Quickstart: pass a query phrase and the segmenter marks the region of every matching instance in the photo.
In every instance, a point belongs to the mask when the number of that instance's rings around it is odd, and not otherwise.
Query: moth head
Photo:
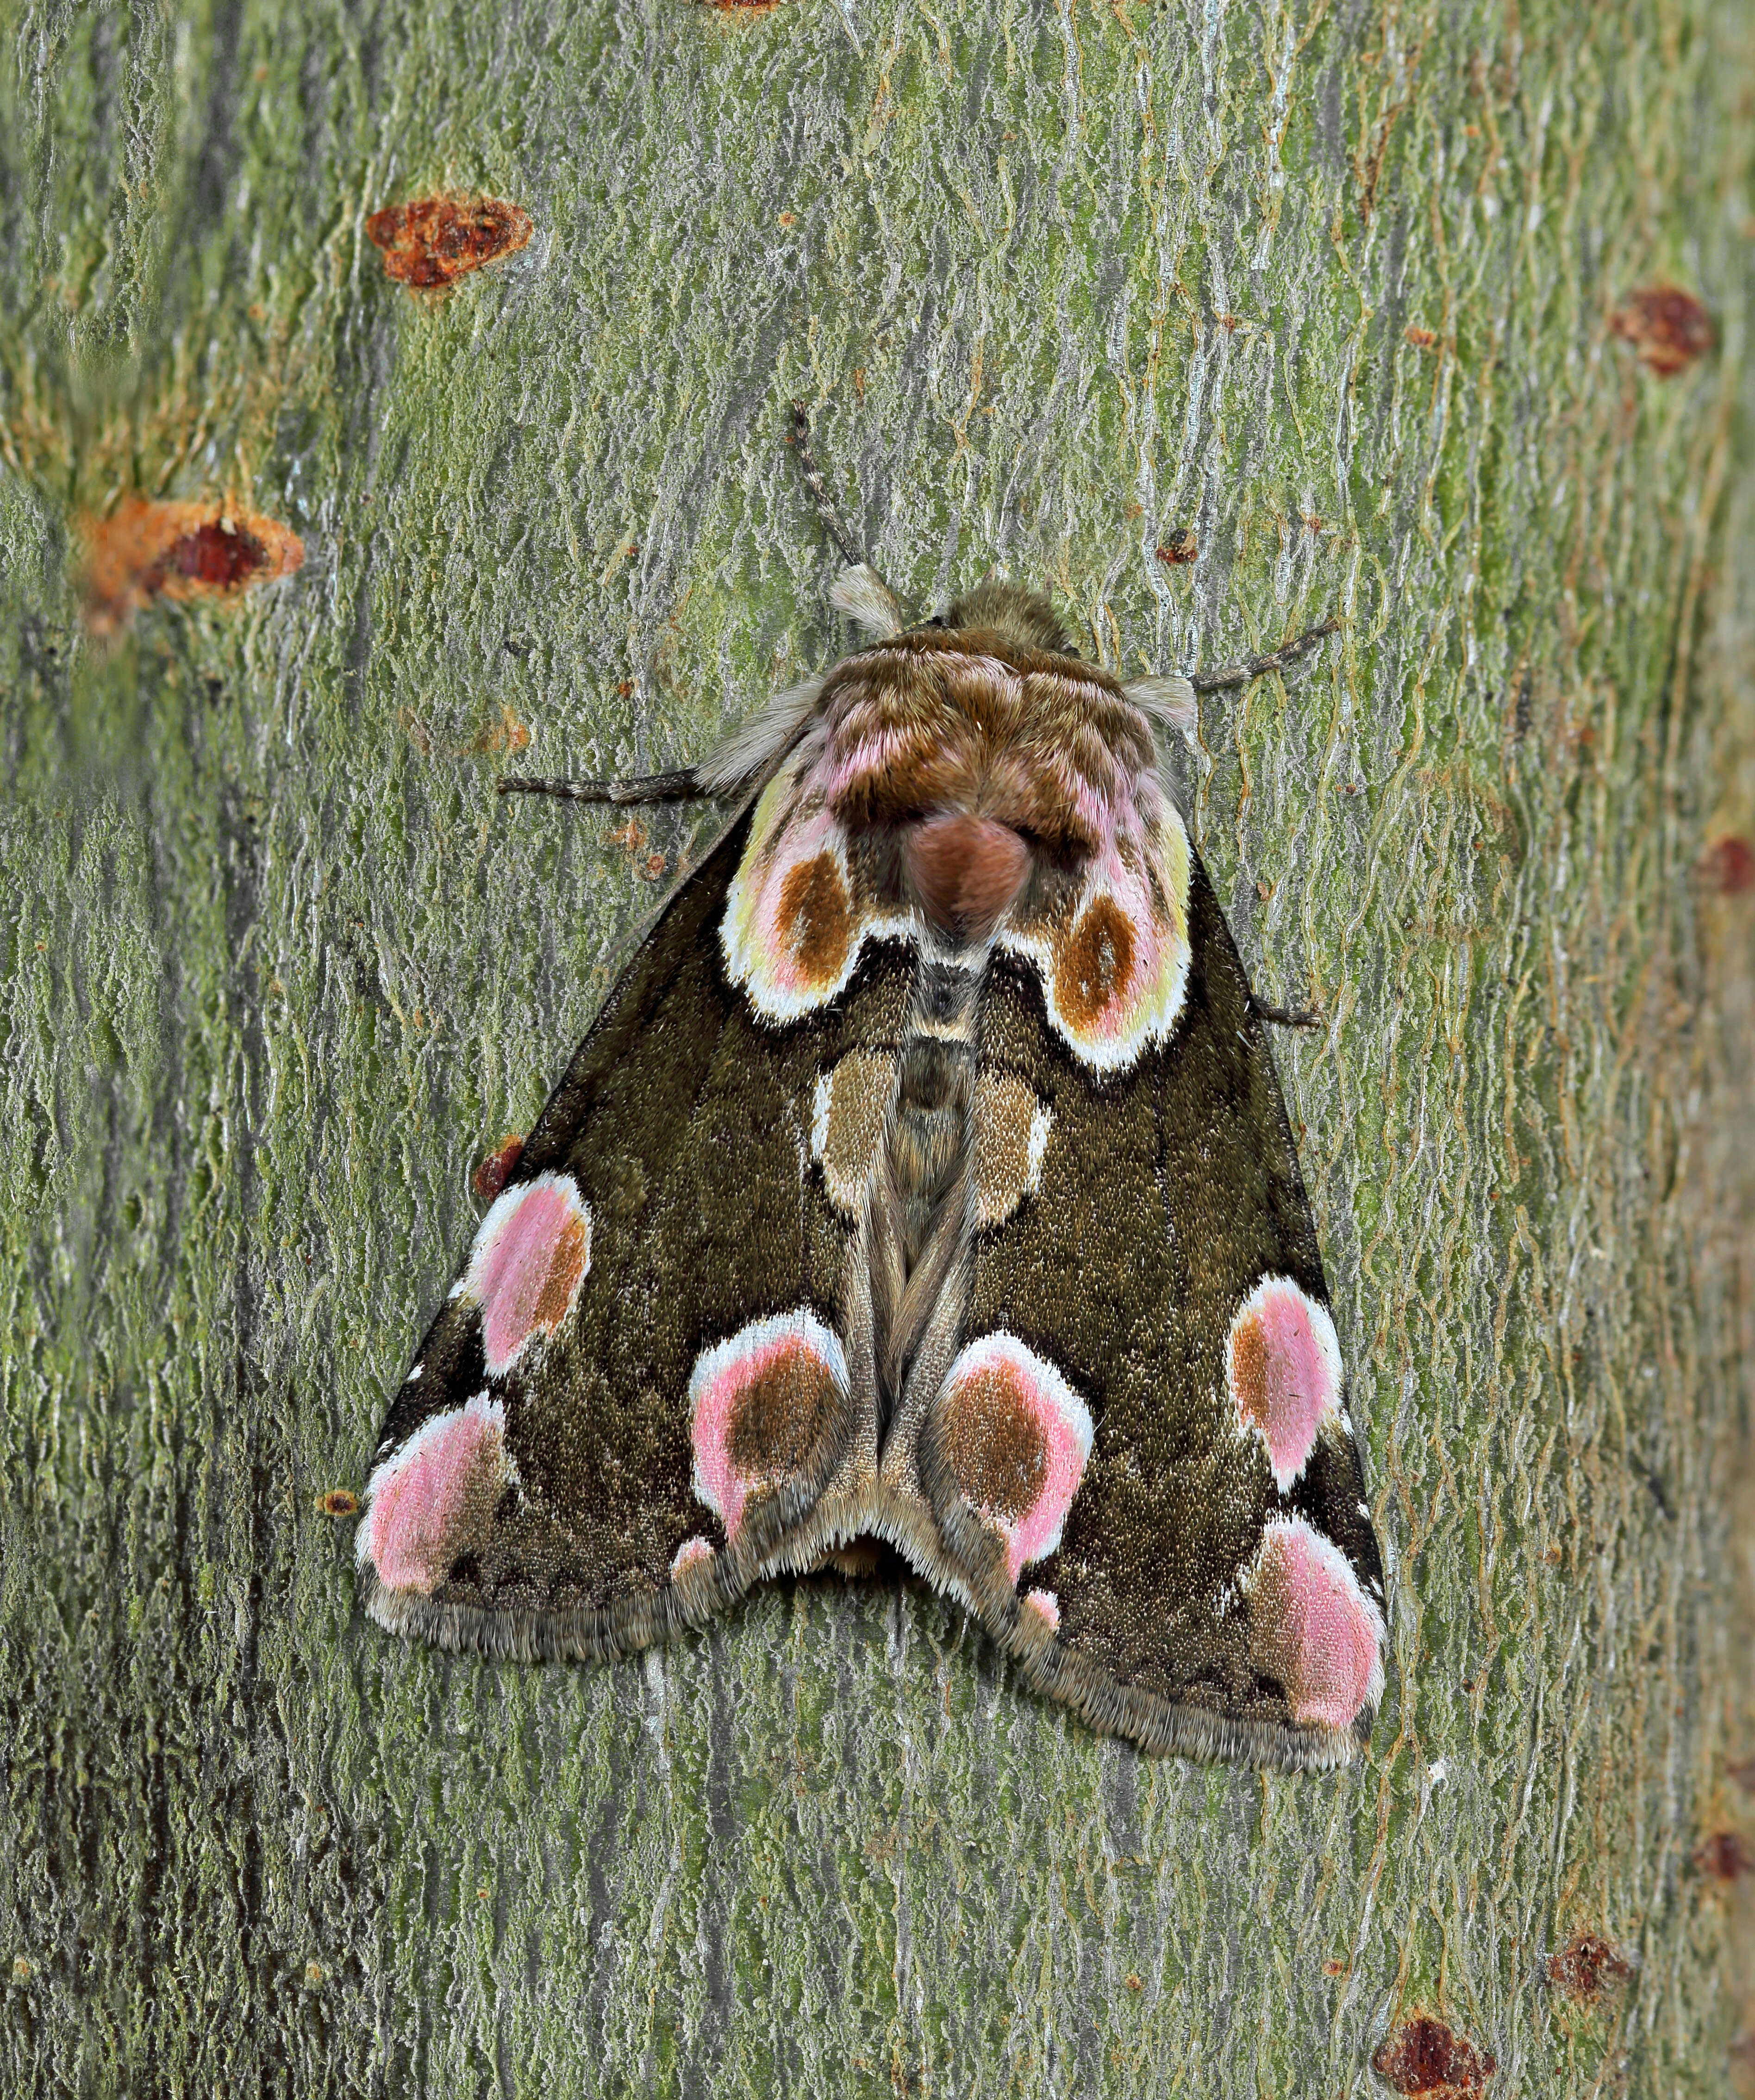
[[[991,633],[1022,648],[1076,659],[1079,654],[1050,603],[1043,594],[1001,579],[988,577],[954,602],[939,619],[927,624],[953,631]]]

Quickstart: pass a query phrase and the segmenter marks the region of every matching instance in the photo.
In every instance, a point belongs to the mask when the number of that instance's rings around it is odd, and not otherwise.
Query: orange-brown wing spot
[[[783,1478],[802,1469],[829,1428],[838,1404],[838,1391],[830,1367],[814,1349],[801,1345],[781,1353],[740,1391],[729,1421],[727,1448],[732,1463],[747,1481]]]
[[[1047,1440],[1028,1392],[1011,1366],[1001,1362],[978,1370],[961,1383],[944,1423],[944,1450],[961,1494],[974,1507],[1005,1524],[1014,1524],[1034,1506],[1041,1493],[1048,1467]]]
[[[789,870],[783,880],[777,913],[777,932],[781,941],[789,948],[798,971],[805,978],[824,983],[833,983],[846,964],[853,932],[853,906],[833,854],[824,851]]]
[[[1134,924],[1114,898],[1099,893],[1078,916],[1057,945],[1054,960],[1056,999],[1069,1026],[1076,1031],[1094,1031],[1111,1008],[1125,999],[1132,981],[1136,943]]]
[[[436,288],[524,247],[532,236],[532,221],[515,204],[490,197],[460,201],[435,197],[384,208],[366,220],[367,236],[382,252],[387,276],[417,289]]]
[[[304,552],[301,539],[269,518],[210,502],[202,504],[129,498],[106,518],[84,519],[86,618],[92,631],[103,635],[119,630],[149,600],[161,597],[177,602],[232,598],[262,583],[290,575],[301,566]]]
[[[553,1330],[565,1314],[590,1263],[590,1229],[582,1218],[569,1218],[555,1240],[546,1277],[530,1317],[533,1329],[546,1332]]]

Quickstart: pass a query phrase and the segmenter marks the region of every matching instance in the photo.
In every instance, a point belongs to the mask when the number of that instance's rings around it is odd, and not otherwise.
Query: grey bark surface
[[[1724,1774],[1755,1748],[1726,1480],[1750,1416],[1749,899],[1702,879],[1702,848],[1752,827],[1751,25],[1735,0],[1238,5],[802,0],[744,19],[666,0],[444,8],[259,0],[133,11],[12,1],[4,43],[0,647],[4,1529],[0,1595],[0,2089],[8,2093],[1368,2094],[1385,2033],[1422,2007],[1496,2057],[1496,2093],[1690,2094],[1726,2090],[1726,1895],[1692,1853],[1748,1809]],[[708,1635],[617,1668],[519,1669],[406,1648],[363,1621],[328,1489],[361,1485],[385,1401],[472,1229],[471,1162],[533,1117],[704,818],[502,804],[496,774],[662,770],[843,646],[825,597],[836,565],[782,443],[792,398],[808,402],[840,504],[892,583],[925,607],[996,566],[1052,585],[1091,651],[1131,673],[1211,668],[1337,614],[1342,632],[1297,671],[1205,699],[1188,781],[1193,827],[1261,995],[1322,1017],[1275,1045],[1328,1261],[1390,1575],[1394,1665],[1368,1763],[1302,1779],[1143,1758],[1029,1698],[957,1613],[917,1587],[774,1586]],[[132,492],[247,504],[303,536],[303,569],[233,609],[151,607],[109,647],[82,633],[73,519]],[[521,204],[532,244],[440,296],[390,284],[362,227],[378,206],[440,190]],[[1669,280],[1697,289],[1717,319],[1717,350],[1669,380],[1641,368],[1609,320],[1629,289]],[[1630,1989],[1588,2011],[1544,1990],[1537,1957],[1584,1928],[1642,1957]],[[1186,526],[1200,558],[1172,568],[1153,550]]]

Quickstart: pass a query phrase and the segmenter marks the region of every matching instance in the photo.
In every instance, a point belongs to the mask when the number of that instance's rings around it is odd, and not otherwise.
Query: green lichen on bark
[[[1712,1221],[1747,1193],[1709,1136],[1728,1096],[1713,1007],[1747,980],[1748,935],[1691,873],[1713,822],[1748,823],[1749,539],[1725,521],[1748,452],[1748,28],[1732,4],[1216,7],[849,0],[732,19],[674,1],[440,11],[244,1],[177,11],[15,5],[6,46],[0,520],[3,730],[5,1417],[0,2082],[7,2092],[1366,2093],[1385,2028],[1423,2005],[1497,2057],[1501,2092],[1711,2093],[1725,2079],[1720,1895],[1689,1864],[1747,1714],[1727,1625],[1723,1455],[1748,1422],[1738,1277]],[[470,1230],[469,1163],[536,1111],[696,819],[661,812],[638,843],[595,816],[501,805],[494,774],[679,764],[838,642],[824,596],[833,566],[781,442],[791,398],[810,402],[842,501],[889,576],[924,606],[997,564],[1052,584],[1092,650],[1131,669],[1208,666],[1338,613],[1344,629],[1309,668],[1205,703],[1190,781],[1197,838],[1263,995],[1319,1008],[1320,1031],[1279,1038],[1391,1566],[1395,1667],[1368,1765],[1300,1780],[1144,1760],[1032,1701],[954,1612],[920,1592],[776,1587],[707,1635],[619,1669],[515,1670],[405,1649],[360,1621],[346,1533],[316,1499],[362,1480],[383,1402]],[[248,502],[304,536],[303,571],[233,611],[156,607],[109,650],[81,637],[72,520],[130,492]],[[371,210],[437,189],[511,198],[535,221],[530,246],[439,298],[391,285],[362,230]],[[1668,382],[1642,372],[1608,322],[1628,289],[1670,279],[1697,287],[1719,317],[1717,351]],[[1643,1956],[1628,1996],[1587,2014],[1543,1993],[1536,1959],[1581,1926]],[[1154,558],[1178,526],[1198,535],[1191,567]]]

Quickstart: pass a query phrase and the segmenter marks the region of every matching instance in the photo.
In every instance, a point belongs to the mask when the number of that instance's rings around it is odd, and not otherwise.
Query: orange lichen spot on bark
[[[387,275],[417,289],[447,286],[461,276],[524,247],[533,228],[529,216],[517,205],[489,196],[462,200],[430,197],[384,208],[368,217],[365,226],[368,236],[382,252]]]
[[[531,733],[508,704],[502,704],[499,721],[489,723],[472,739],[467,748],[473,752],[488,753],[524,749],[531,742]]]
[[[1703,1874],[1722,1882],[1733,1882],[1755,1866],[1755,1854],[1739,1833],[1732,1830],[1722,1829],[1708,1834],[1695,1848],[1692,1855],[1694,1864]]]
[[[316,1513],[327,1517],[339,1519],[351,1517],[358,1514],[360,1507],[358,1495],[348,1489],[332,1488],[321,1492],[316,1498]]]
[[[1693,294],[1675,285],[1665,285],[1638,289],[1629,293],[1610,317],[1612,333],[1632,344],[1639,360],[1659,377],[1669,377],[1681,372],[1713,347],[1716,334],[1708,311]]]
[[[1592,1933],[1576,1933],[1559,1952],[1543,1957],[1538,1967],[1542,1980],[1550,1988],[1567,1997],[1587,2005],[1596,2005],[1606,1996],[1621,1988],[1631,1978],[1638,1964],[1636,1959],[1624,1954],[1601,1936]]]
[[[1441,338],[1437,333],[1422,326],[1410,325],[1404,331],[1404,340],[1415,347],[1426,351],[1436,351],[1441,345]]]
[[[1744,895],[1755,889],[1755,849],[1747,839],[1735,836],[1723,836],[1710,842],[1701,855],[1696,867],[1702,884],[1708,889],[1726,895]],[[1751,1769],[1755,1771],[1755,1760],[1751,1761]]]
[[[1197,536],[1191,528],[1183,527],[1172,531],[1163,543],[1156,549],[1156,555],[1159,562],[1167,566],[1185,566],[1193,563],[1198,558],[1199,548]]]
[[[217,503],[173,502],[131,497],[124,500],[108,517],[83,518],[85,614],[88,628],[99,636],[117,633],[149,602],[159,597],[177,602],[231,600],[257,585],[290,575],[303,564],[303,540],[273,519]]]
[[[1495,2072],[1497,2061],[1490,2051],[1479,2050],[1437,2018],[1419,2013],[1392,2031],[1372,2056],[1373,2070],[1400,2093],[1459,2094],[1480,2092]]]

